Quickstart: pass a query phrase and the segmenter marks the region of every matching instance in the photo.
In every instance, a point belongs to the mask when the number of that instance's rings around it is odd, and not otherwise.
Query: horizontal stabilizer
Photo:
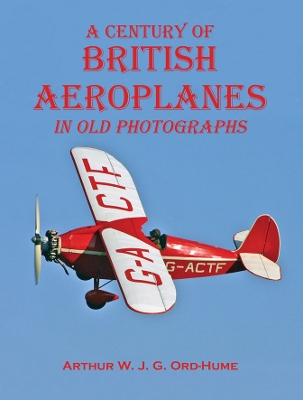
[[[244,266],[247,270],[253,274],[266,279],[275,280],[281,280],[281,269],[279,265],[260,254],[240,253],[240,257]]]

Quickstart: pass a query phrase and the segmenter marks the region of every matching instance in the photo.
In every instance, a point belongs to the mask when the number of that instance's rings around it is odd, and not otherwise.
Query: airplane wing
[[[140,217],[145,217],[145,213],[133,181],[129,173],[123,165],[113,157],[104,151],[86,147],[76,147],[71,150],[71,154],[77,170],[94,218],[96,222],[109,222],[122,219]]]
[[[174,304],[176,300],[176,290],[158,249],[147,241],[141,230],[142,223],[147,219],[134,183],[129,173],[122,164],[106,152],[91,148],[83,147],[79,147],[71,149],[71,154],[74,162],[96,223],[100,225],[99,233],[106,249],[110,260],[128,307],[137,312],[154,314],[167,312]]]
[[[176,292],[174,284],[169,274],[158,249],[142,240],[116,229],[110,228],[100,228],[99,232],[106,248],[110,260],[126,302],[129,308],[135,311],[142,313],[154,314],[167,312],[171,309],[176,300]]]

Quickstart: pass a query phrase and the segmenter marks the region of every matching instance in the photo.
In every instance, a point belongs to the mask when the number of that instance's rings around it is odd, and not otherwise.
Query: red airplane
[[[99,279],[117,280],[128,308],[141,313],[155,314],[167,312],[172,308],[176,300],[176,292],[173,280],[226,274],[246,270],[258,276],[272,280],[281,280],[280,266],[276,262],[279,256],[280,240],[278,228],[274,220],[268,214],[258,217],[251,229],[237,233],[234,237],[236,249],[232,251],[168,235],[162,235],[158,229],[152,230],[147,238],[142,231],[142,226],[147,220],[144,210],[131,176],[124,166],[113,157],[104,151],[85,147],[77,147],[70,151],[95,221],[95,225],[76,229],[60,235],[54,230],[48,230],[45,237],[40,237],[40,219],[38,198],[36,198],[36,224],[35,235],[32,239],[35,246],[35,269],[36,285],[39,281],[41,266],[41,252],[46,260],[61,264],[68,275],[67,266],[75,271],[78,277],[83,280],[94,279],[94,289],[88,292],[85,297],[88,306],[93,309],[100,309],[108,302],[118,299],[118,295],[101,290]]]

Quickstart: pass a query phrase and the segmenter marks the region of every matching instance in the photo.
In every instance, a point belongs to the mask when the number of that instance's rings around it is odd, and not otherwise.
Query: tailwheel
[[[97,310],[103,308],[107,302],[110,302],[118,299],[119,297],[118,295],[101,290],[98,289],[99,281],[98,279],[94,279],[94,290],[92,290],[86,293],[85,297],[86,301],[88,307],[94,310]]]

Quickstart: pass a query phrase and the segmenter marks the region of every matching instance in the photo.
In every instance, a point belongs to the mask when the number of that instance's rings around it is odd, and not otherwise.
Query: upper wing
[[[71,154],[76,167],[83,187],[92,211],[95,221],[99,221],[108,222],[121,219],[137,217],[145,217],[145,213],[133,181],[130,175],[123,165],[110,155],[103,151],[86,147],[76,147],[71,150]]]
[[[108,253],[113,268],[115,272],[127,305],[134,311],[153,314],[158,313],[163,313],[171,309],[176,300],[176,291],[171,277],[169,274],[158,249],[137,238],[113,228],[99,229],[99,231]]]

